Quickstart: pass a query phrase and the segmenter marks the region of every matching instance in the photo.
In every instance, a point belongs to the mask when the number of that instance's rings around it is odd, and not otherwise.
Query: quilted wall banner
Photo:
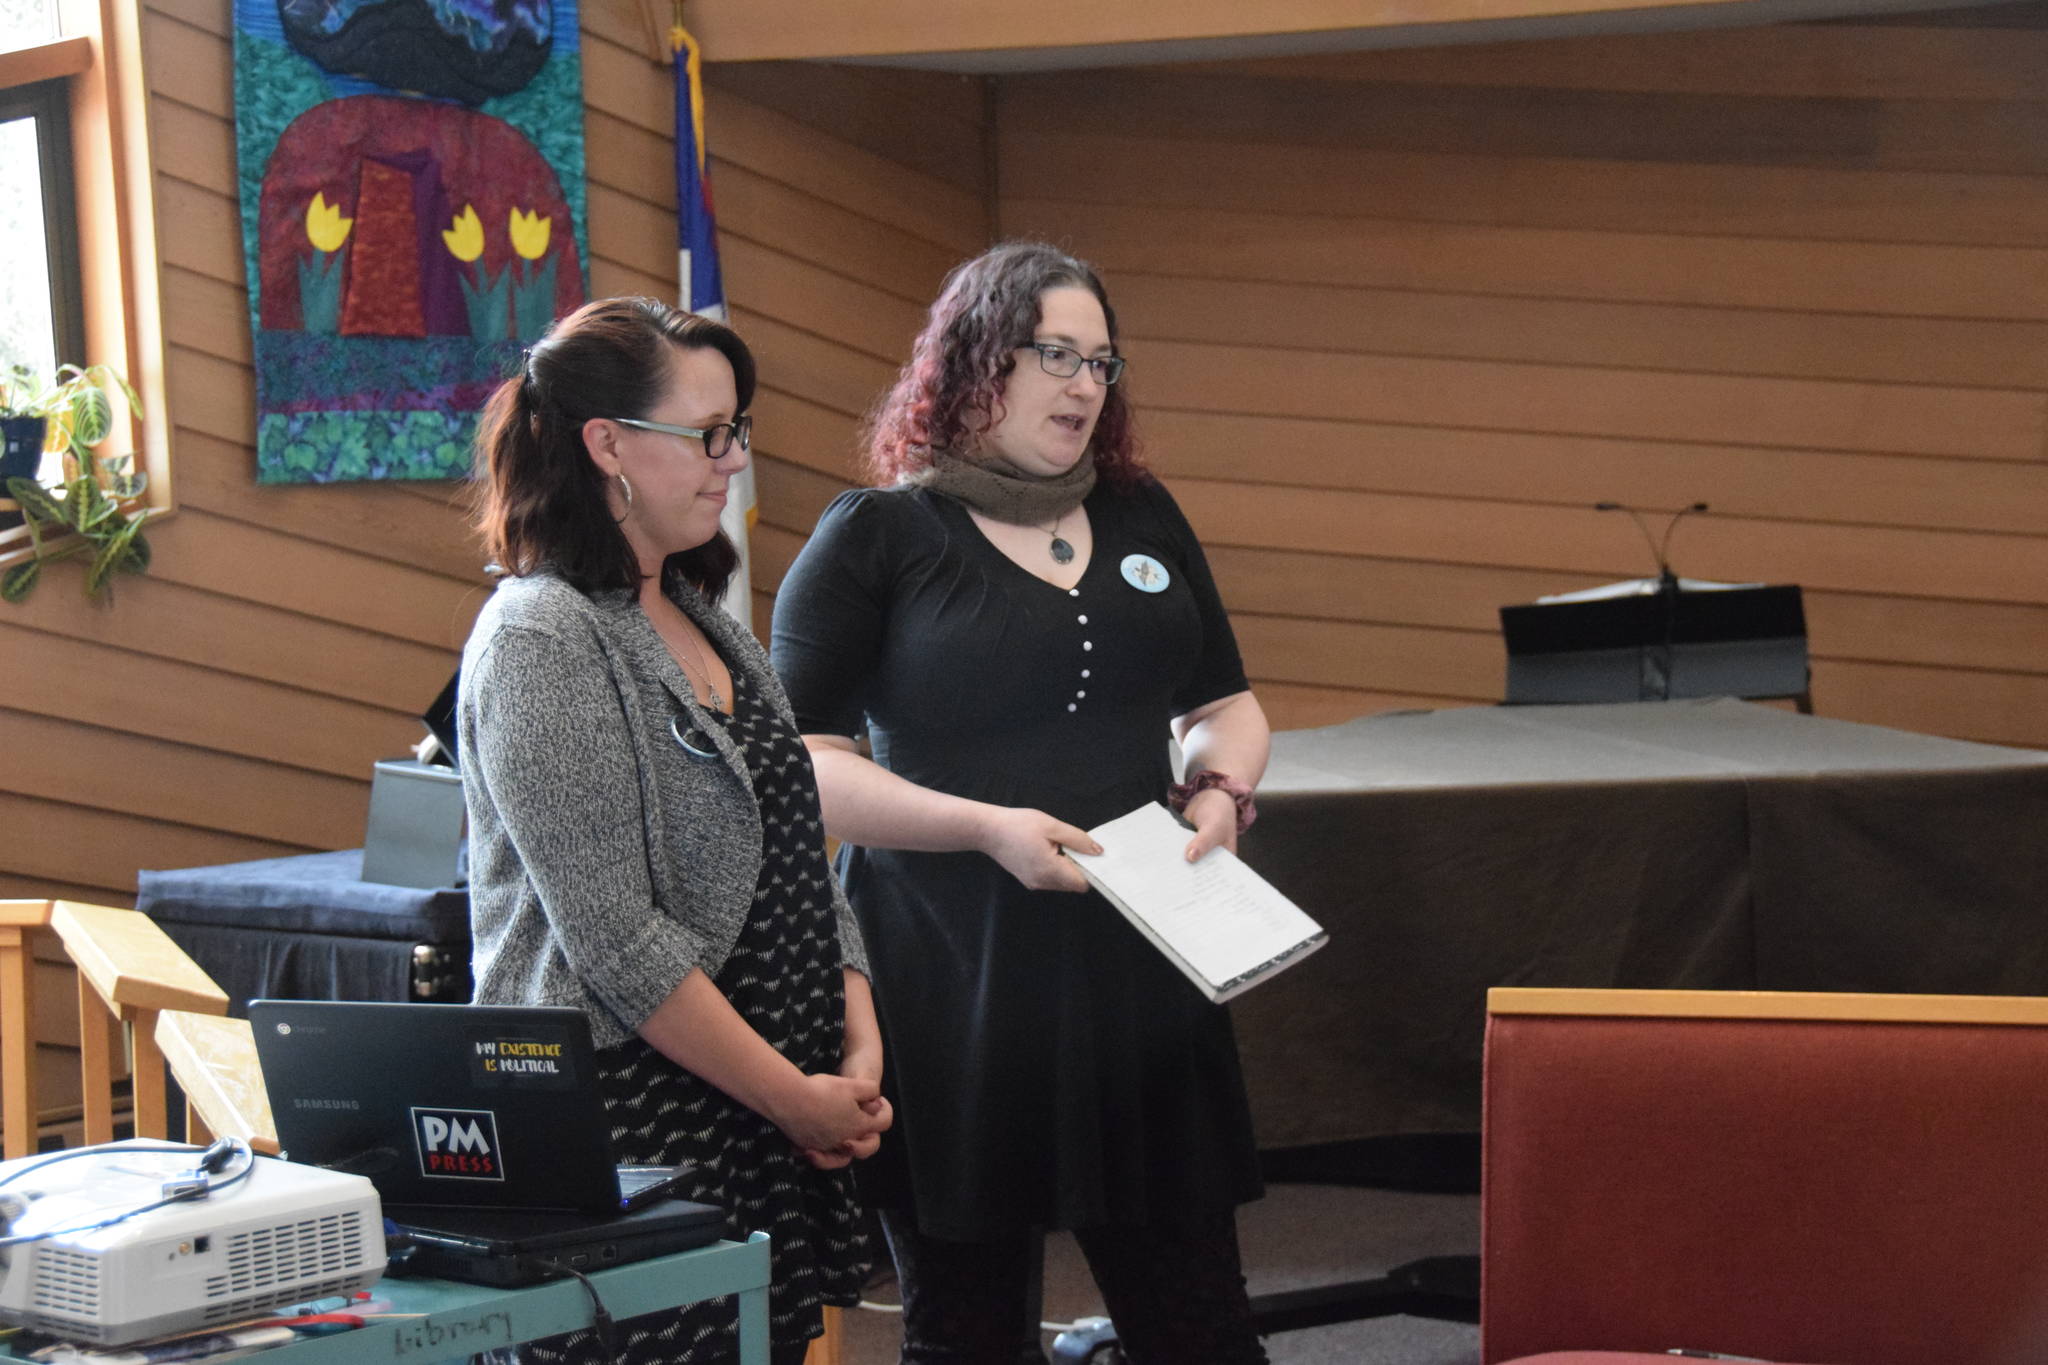
[[[523,347],[587,297],[585,181],[578,17],[576,0],[235,0],[235,89],[238,174],[257,384],[257,479],[262,483],[466,477],[476,415],[492,388],[517,367]]]

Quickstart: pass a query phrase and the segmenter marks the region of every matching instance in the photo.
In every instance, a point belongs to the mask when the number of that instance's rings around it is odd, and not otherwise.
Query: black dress
[[[868,1202],[911,1212],[930,1236],[983,1241],[1025,1228],[1173,1222],[1192,1210],[1217,1211],[1259,1195],[1256,1155],[1228,1012],[1208,1002],[1098,895],[1028,891],[985,854],[906,852],[845,847],[839,867],[873,964],[895,1126],[860,1174]],[[1095,545],[1083,579],[1070,591],[1031,576],[988,541],[958,502],[927,490],[858,490],[835,500],[783,584],[776,607],[772,654],[804,733],[869,734],[875,761],[913,783],[1006,806],[1034,807],[1085,829],[1164,797],[1169,783],[1168,719],[1247,687],[1234,640],[1196,539],[1164,488],[1152,482],[1126,493],[1099,486],[1086,501]]]
[[[804,1341],[821,1331],[820,1304],[854,1305],[872,1255],[847,1170],[823,1172],[804,1161],[775,1126],[634,1037],[597,1053],[600,1084],[618,1161],[690,1167],[695,1176],[677,1195],[724,1208],[728,1238],[766,1230],[771,1236],[770,1336],[778,1359],[800,1357]],[[764,829],[763,864],[748,921],[715,982],[741,1017],[805,1073],[836,1071],[843,1047],[844,983],[815,784],[800,736],[752,694],[734,669],[734,711],[727,730],[746,759]],[[520,1347],[518,1359],[548,1365],[662,1365],[737,1360],[737,1336],[732,1300],[721,1299],[619,1323],[616,1354],[606,1354],[592,1331]]]

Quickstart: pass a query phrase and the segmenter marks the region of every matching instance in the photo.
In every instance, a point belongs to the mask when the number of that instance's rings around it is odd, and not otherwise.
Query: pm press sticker
[[[1159,593],[1169,585],[1170,577],[1165,567],[1152,557],[1142,554],[1133,554],[1125,557],[1120,564],[1122,576],[1133,587],[1148,593]]]

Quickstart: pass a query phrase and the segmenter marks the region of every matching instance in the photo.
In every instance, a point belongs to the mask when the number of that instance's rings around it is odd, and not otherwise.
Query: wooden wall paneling
[[[988,236],[987,197],[979,188],[964,188],[957,180],[930,174],[839,139],[727,90],[712,90],[707,97],[707,124],[712,130],[710,152],[716,163],[742,165],[756,174],[794,186],[819,199],[967,256],[979,250]]]
[[[831,500],[853,485],[845,480],[820,473],[770,457],[756,459],[755,466],[762,517],[760,522],[806,538]]]
[[[1538,596],[1598,585],[1617,576],[1377,558],[1366,554],[1312,553],[1280,548],[1210,545],[1207,556],[1231,611],[1497,632],[1499,606],[1535,601]],[[2048,676],[2048,605],[1973,602],[1820,591],[1803,592],[1811,648],[1815,656],[1851,661],[1881,661]]]
[[[615,261],[649,274],[658,275],[665,269],[673,273],[676,263],[674,214],[593,181],[586,187],[589,207],[589,248],[592,256]]]
[[[1220,140],[1416,152],[1763,165],[1822,165],[1842,169],[2028,174],[2048,168],[2048,103],[2008,101],[1795,98],[1547,88],[1387,84],[1294,77],[1241,77],[1229,81],[1230,116],[1219,119],[1213,100],[1219,83],[1165,67],[1039,74],[999,85],[1004,128],[1046,127],[1076,108],[1114,108],[1117,129],[1129,136],[1174,138],[1194,129]]]
[[[1780,520],[2029,533],[2040,529],[2048,502],[2048,462],[1976,460],[1495,430],[1161,409],[1145,403],[1141,429],[1154,451],[1153,466],[1165,475],[1447,496],[1468,496],[1583,504],[1612,500],[1640,508],[1675,508],[1706,500],[1713,512]],[[1131,382],[1142,399],[1150,394],[1144,373],[1133,369]]]
[[[1205,552],[1228,609],[1269,615],[1487,632],[1497,631],[1499,606],[1531,601],[1539,595],[1593,586],[1605,581],[1600,575],[1554,573],[1540,570],[1386,558],[1364,553],[1320,553],[1265,546],[1242,546],[1205,541]]]
[[[180,429],[205,433],[222,442],[253,448],[255,433],[255,393],[253,372],[245,366],[187,346],[173,337],[167,347],[165,360],[172,405],[166,416]],[[254,477],[253,453],[249,465],[250,478]]]
[[[1429,6],[1362,7],[1353,0],[1269,0],[1253,7],[1229,0],[1142,0],[1116,5],[1009,6],[938,0],[874,0],[858,6],[821,6],[813,0],[704,0],[691,21],[710,52],[738,61],[958,58],[1027,64],[1043,60],[1084,62],[1104,51],[1129,51],[1131,61],[1154,59],[1163,49],[1228,55],[1249,46],[1259,50],[1328,38],[1337,41],[1456,41],[1476,24],[1503,23],[1546,31],[1610,10],[1625,16],[1615,22],[1633,26],[1673,0],[1525,0],[1504,4],[1478,0],[1442,0]],[[1670,22],[1735,23],[1754,10],[1735,4],[1688,4]]]
[[[2048,428],[2048,397],[2038,392],[1854,383],[1295,351],[1199,343],[1135,341],[1128,348],[1134,367],[1145,366],[1147,401],[1169,407],[1522,431],[1556,432],[2018,460],[2038,457]]]
[[[209,33],[225,41],[232,40],[232,7],[223,0],[147,0],[146,9],[151,12]]]
[[[586,112],[585,126],[587,162],[604,166],[606,182],[617,191],[671,214],[675,213],[675,187],[672,139],[640,125],[601,111],[593,104]]]
[[[790,566],[808,539],[806,533],[774,525],[764,520],[757,523],[750,541],[751,564],[755,589],[767,591],[771,596],[777,591]]]
[[[1233,620],[1249,673],[1257,680],[1314,685],[1337,691],[1369,679],[1373,690],[1408,687],[1416,695],[1482,702],[1500,699],[1506,658],[1497,634],[1433,631],[1234,613]],[[2039,708],[2048,697],[2048,677],[1839,660],[1815,659],[1813,687],[1818,707],[1835,718],[1925,732],[1947,732],[1986,743],[2037,744]]]
[[[36,829],[37,839],[10,846],[0,859],[5,871],[41,885],[45,880],[108,888],[132,896],[138,870],[145,868],[181,868],[286,856],[307,851],[299,846],[28,798],[0,790],[0,827]]]
[[[2041,208],[2048,192],[2036,174],[1853,170],[1811,165],[1783,166],[1383,151],[1360,147],[1249,143],[1185,134],[1172,139],[1077,131],[1059,123],[1044,131],[1019,132],[1004,140],[1003,193],[1021,199],[1083,199],[1090,202],[1597,230],[1828,240],[2027,246],[2048,244]],[[1090,166],[1091,178],[1077,185],[1073,167]]]
[[[736,234],[789,255],[825,265],[840,274],[872,284],[920,306],[928,305],[946,274],[961,259],[958,252],[835,205],[731,163],[723,163],[714,171],[721,232]]]
[[[347,847],[361,842],[367,810],[368,784],[362,777],[342,777],[285,767],[262,759],[154,739],[16,710],[0,710],[9,734],[9,749],[20,760],[11,786],[19,795],[157,820],[181,823],[314,848]]]
[[[162,272],[167,340],[184,349],[247,368],[254,364],[246,289],[172,265]],[[184,491],[181,466],[180,493]]]
[[[41,881],[32,882],[11,873],[0,872],[0,898],[15,899],[70,899],[102,904],[118,904],[125,908],[132,908],[133,892],[125,900],[110,894],[108,888],[78,884]]]
[[[146,656],[179,662],[395,712],[419,711],[438,690],[456,661],[454,650],[425,645],[143,575],[119,583],[120,609],[82,614],[45,587],[2,618],[5,623]]]
[[[1273,545],[1345,554],[1365,544],[1390,557],[1556,569],[1633,578],[1640,568],[1640,550],[1618,536],[1607,514],[1586,508],[1352,493],[1347,491],[1176,480],[1173,489],[1204,543]],[[1808,588],[1997,602],[2037,602],[2048,576],[2048,538],[1814,525],[1797,529],[1746,518],[1702,517],[1686,527],[1685,561],[1691,577],[1800,583]]]
[[[2038,320],[2048,315],[2048,253],[2033,248],[1977,248],[1967,251],[1927,245],[1872,242],[1820,242],[1485,226],[1189,209],[1166,214],[1140,207],[1039,200],[1004,200],[1001,223],[1005,234],[1036,233],[1066,241],[1105,269],[1342,286],[1373,286],[1522,296],[1963,318]]]
[[[1260,678],[1328,687],[1356,687],[1492,701],[1501,697],[1504,657],[1498,634],[1238,613],[1232,619],[1248,672]]]
[[[2048,98],[2039,73],[2048,67],[2048,34],[1979,28],[1945,28],[1960,17],[1949,13],[1925,16],[1933,25],[1887,26],[1875,17],[1819,23],[1648,34],[1617,34],[1449,47],[1388,49],[1293,59],[1204,64],[1218,78],[1261,75],[1384,83],[1590,89],[1728,96],[1889,100],[2041,101]],[[2041,13],[2038,3],[1998,7],[2016,13]]]
[[[669,68],[651,61],[634,45],[618,43],[602,35],[593,35],[586,26],[582,51],[586,110],[600,111],[654,135],[672,148],[674,123],[674,90]],[[672,151],[663,161],[670,166],[669,199],[673,199]]]
[[[146,73],[151,92],[228,120],[233,118],[232,58],[230,44],[221,36],[164,13],[158,6],[144,6],[142,32],[151,59]]]
[[[234,153],[234,129],[231,121],[164,97],[152,102],[152,116],[157,147],[156,166],[159,176],[169,176],[230,197],[237,193]]]
[[[647,296],[671,302],[676,298],[675,268],[671,268],[666,275],[647,274],[606,260],[592,260],[591,265],[591,297],[596,298],[623,296]]]
[[[1950,734],[1960,738],[2028,747],[2048,747],[2041,719],[2048,701],[2048,676],[1923,667],[1895,663],[1816,659],[1813,665],[1813,688],[1817,710],[1830,716],[1915,731]]]
[[[235,201],[174,176],[159,175],[156,188],[159,235],[163,265],[185,268],[233,286],[247,283],[241,264],[240,227]]]
[[[750,314],[794,321],[807,331],[894,366],[899,363],[924,320],[924,309],[874,286],[838,275],[828,267],[758,245],[737,234],[724,234],[719,258],[729,294],[743,303]]]
[[[1268,347],[1736,374],[1976,387],[2048,388],[2048,324],[2041,321],[1963,319],[1520,297],[1496,294],[1247,281],[1123,271],[1113,276],[1120,327],[1133,339],[1213,340]]]
[[[185,510],[150,532],[156,554],[149,572],[152,576],[446,649],[459,648],[487,593],[483,586],[348,552],[193,509]]]
[[[2048,602],[2008,603],[1946,601],[1845,592],[1807,592],[1804,597],[1810,645],[1815,656],[1845,661],[1890,662],[2023,674],[2048,675]],[[2034,741],[2048,748],[2048,734]]]
[[[255,485],[252,480],[254,450],[190,431],[183,433],[179,488],[183,505],[380,560],[478,584],[484,583],[482,550],[470,534],[464,510],[439,501],[408,495],[392,483],[368,483],[352,487],[339,497],[329,485]]]
[[[850,425],[880,391],[896,378],[897,365],[836,343],[735,303],[730,312],[734,325],[744,334],[765,378],[772,378],[777,387],[797,392],[819,404],[844,414]]]
[[[30,631],[0,620],[0,692],[15,710],[231,754],[249,754],[274,763],[365,781],[372,761],[403,752],[417,737],[418,723],[414,716],[336,698],[303,693],[193,665]]]
[[[858,424],[844,411],[826,406],[768,383],[763,386],[756,403],[756,447],[777,458],[841,479],[857,479]]]
[[[978,194],[984,188],[986,161],[983,144],[982,87],[979,78],[836,65],[828,63],[712,62],[705,64],[705,79],[710,98],[732,93],[812,127],[830,129],[835,138]]]

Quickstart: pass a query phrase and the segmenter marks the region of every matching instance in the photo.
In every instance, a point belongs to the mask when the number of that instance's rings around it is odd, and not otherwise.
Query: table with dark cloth
[[[459,888],[420,889],[361,881],[363,850],[355,849],[214,866],[139,872],[137,908],[149,916],[227,992],[234,1017],[246,1017],[246,1000],[260,996],[324,1000],[409,1000],[421,997],[420,950],[424,948],[433,962],[431,999],[463,1002],[469,998],[468,892]]]
[[[1479,1127],[1484,992],[1492,985],[2048,994],[2048,753],[1960,742],[1716,700],[1387,713],[1324,729],[1280,733],[1242,856],[1331,932],[1322,952],[1232,1003],[1261,1147],[1275,1148],[1408,1133],[1473,1131]]]

